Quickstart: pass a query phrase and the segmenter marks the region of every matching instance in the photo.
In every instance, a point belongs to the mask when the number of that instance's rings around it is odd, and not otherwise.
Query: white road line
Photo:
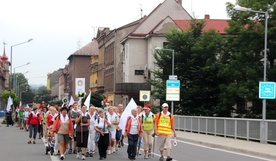
[[[50,155],[51,161],[60,161],[59,157],[58,156]],[[45,143],[45,138],[42,138],[42,140],[46,148],[46,146],[49,145]]]
[[[243,156],[249,157],[257,159],[260,159],[266,161],[276,161],[274,160],[273,160],[265,158],[252,155],[246,154],[241,153],[227,150],[220,149],[207,146],[194,143],[192,143],[180,140],[177,140],[177,142],[179,142],[192,145],[204,148],[206,148],[219,151],[230,153]]]
[[[156,153],[151,153],[159,157],[160,157],[162,156]],[[140,148],[140,150],[145,150],[142,148]],[[173,161],[178,161],[174,159],[173,159]],[[123,143],[127,145],[129,144],[125,143]]]

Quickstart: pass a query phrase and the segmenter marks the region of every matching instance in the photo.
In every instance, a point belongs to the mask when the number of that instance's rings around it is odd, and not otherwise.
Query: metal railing
[[[253,119],[233,118],[213,117],[191,116],[183,116],[175,115],[175,128],[182,131],[199,133],[209,135],[228,137],[236,139],[241,139],[255,141],[261,141],[261,133],[262,119]],[[265,120],[265,124],[267,131],[265,138],[265,143],[276,143],[276,120]]]

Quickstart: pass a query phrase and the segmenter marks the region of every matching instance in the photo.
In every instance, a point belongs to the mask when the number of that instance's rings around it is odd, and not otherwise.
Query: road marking
[[[160,157],[162,156],[158,154],[153,152],[152,154],[156,155],[156,156]],[[145,150],[142,148],[140,148],[140,150]],[[173,161],[178,161],[174,159],[173,159]],[[127,145],[129,144],[125,143],[123,143]]]
[[[219,151],[230,153],[243,156],[249,157],[257,159],[260,159],[266,161],[276,161],[274,160],[269,159],[256,156],[248,154],[245,154],[241,153],[228,150],[221,149],[210,147],[205,145],[195,144],[197,143],[192,143],[180,140],[177,140],[177,142],[182,142],[180,143],[188,144],[204,148],[206,148]]]
[[[51,159],[51,161],[60,161],[59,157],[58,156],[50,155],[49,155]],[[45,148],[46,148],[48,144],[45,143],[45,138],[43,136],[42,140],[45,146]]]

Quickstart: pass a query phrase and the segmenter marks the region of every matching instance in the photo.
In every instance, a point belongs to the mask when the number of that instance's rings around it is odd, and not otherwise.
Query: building
[[[48,81],[46,82],[49,82],[49,86],[48,88],[50,89],[51,93],[52,100],[59,100],[59,79],[61,74],[64,69],[62,68],[59,69],[49,74],[48,75],[48,79],[47,79]]]
[[[64,69],[61,72],[59,79],[59,94],[58,99],[61,100],[65,98],[68,100],[69,96],[69,85],[67,81],[67,80],[69,73],[68,69],[69,69],[68,65],[65,65]]]
[[[9,72],[9,68],[10,62],[9,63],[8,58],[5,52],[5,48],[4,46],[3,54],[4,55],[0,56],[0,104],[1,108],[0,109],[2,109],[6,108],[6,105],[2,97],[2,91],[5,90],[9,90],[9,83],[10,85],[9,80],[10,82],[9,78],[10,78]]]
[[[80,92],[81,89],[83,93],[84,92],[88,93],[90,88],[90,72],[91,74],[89,67],[91,63],[91,56],[96,55],[98,55],[99,51],[98,47],[98,43],[94,38],[92,41],[69,56],[68,59],[69,60],[67,81],[69,88],[68,92],[69,96],[73,96],[74,100],[78,100],[76,96],[77,92]]]

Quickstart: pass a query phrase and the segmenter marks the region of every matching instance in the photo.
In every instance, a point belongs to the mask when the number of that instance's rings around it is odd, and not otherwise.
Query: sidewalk
[[[258,142],[239,140],[231,138],[227,138],[223,137],[210,135],[187,132],[177,131],[177,139],[193,143],[201,144],[207,146],[215,148],[233,151],[247,154],[251,154],[257,156],[265,157],[276,160],[276,145],[268,144],[263,144]]]

